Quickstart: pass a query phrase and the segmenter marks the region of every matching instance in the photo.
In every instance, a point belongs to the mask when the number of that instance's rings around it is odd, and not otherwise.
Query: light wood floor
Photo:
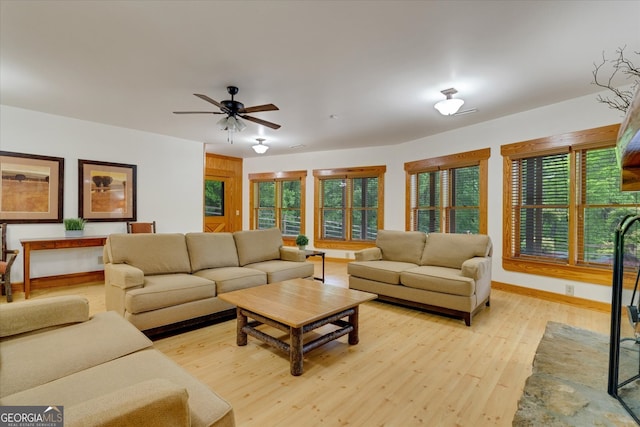
[[[303,376],[290,376],[288,357],[250,337],[247,347],[235,346],[235,321],[229,321],[156,341],[155,346],[232,404],[238,427],[304,426],[510,426],[526,379],[530,374],[535,351],[548,321],[560,322],[608,334],[610,319],[605,313],[496,290],[492,292],[491,305],[475,316],[471,327],[466,327],[463,321],[373,301],[362,305],[360,311],[360,344],[349,347],[345,337],[314,350],[305,358]],[[92,312],[105,311],[103,285],[89,285],[52,290],[35,290],[32,298],[63,294],[80,294],[89,298]],[[347,287],[346,263],[327,261],[327,284]],[[23,299],[23,293],[16,293],[15,300]]]

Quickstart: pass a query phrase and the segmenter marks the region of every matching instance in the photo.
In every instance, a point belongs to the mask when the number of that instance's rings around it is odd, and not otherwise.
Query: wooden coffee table
[[[247,334],[289,354],[292,375],[297,376],[303,374],[303,358],[306,353],[324,344],[347,334],[349,344],[354,345],[359,342],[358,331],[358,314],[359,304],[377,298],[376,294],[321,284],[307,279],[295,279],[219,294],[219,298],[237,306],[237,346],[247,345]],[[303,334],[327,324],[333,324],[339,328],[304,344]],[[257,329],[262,323],[289,333],[290,344]],[[348,322],[342,319],[348,316]]]

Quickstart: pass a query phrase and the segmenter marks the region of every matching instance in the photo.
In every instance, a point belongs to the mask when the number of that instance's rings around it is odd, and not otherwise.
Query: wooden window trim
[[[375,246],[374,242],[369,243],[360,241],[338,240],[330,240],[322,239],[322,219],[320,202],[321,180],[326,179],[373,177],[378,178],[378,229],[384,229],[384,175],[386,172],[386,166],[382,165],[378,166],[371,166],[325,169],[319,169],[313,170],[314,182],[314,245],[316,248],[358,250],[369,247]]]
[[[256,229],[255,207],[254,203],[255,199],[255,184],[261,182],[267,182],[271,181],[276,182],[300,180],[300,219],[301,217],[300,231],[301,235],[306,233],[306,184],[307,170],[298,170],[296,171],[284,171],[274,172],[252,173],[248,175],[250,183],[249,187],[250,209],[250,229]],[[295,245],[295,237],[287,236],[283,236],[283,240],[286,245]],[[279,224],[279,201],[276,199],[276,224]],[[276,197],[278,197],[278,191],[276,191]]]
[[[610,286],[612,282],[612,270],[608,268],[580,265],[576,263],[577,239],[579,235],[576,231],[578,210],[577,201],[577,192],[580,184],[576,179],[576,151],[593,148],[605,148],[615,146],[620,124],[614,124],[597,128],[527,141],[518,142],[501,146],[501,152],[503,159],[503,250],[502,266],[505,270],[545,276]],[[511,223],[512,213],[512,194],[511,190],[512,168],[512,161],[527,157],[534,157],[562,152],[570,153],[570,177],[569,240],[569,263],[555,263],[546,261],[523,259],[516,257],[512,254],[511,242],[514,231]],[[625,273],[625,282],[630,283],[635,279],[635,275],[631,273]]]
[[[404,164],[405,176],[405,230],[411,230],[411,175],[438,170],[447,170],[472,166],[479,166],[479,185],[480,191],[479,204],[479,232],[482,234],[488,234],[488,160],[491,154],[490,148],[476,150],[409,162]],[[445,197],[442,193],[440,197]]]

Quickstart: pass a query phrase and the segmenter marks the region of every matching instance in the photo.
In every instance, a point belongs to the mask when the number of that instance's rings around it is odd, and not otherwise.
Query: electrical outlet
[[[567,284],[566,286],[565,284],[565,294],[571,296],[575,295],[574,294],[574,285]]]

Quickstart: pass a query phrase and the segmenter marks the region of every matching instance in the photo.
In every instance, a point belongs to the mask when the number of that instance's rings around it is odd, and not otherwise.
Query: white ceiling
[[[239,157],[258,156],[249,148],[261,136],[271,148],[266,155],[400,143],[600,91],[591,81],[594,62],[614,57],[616,48],[626,46],[627,57],[640,50],[640,1],[110,1],[36,1],[0,0],[0,104],[209,143],[208,151]],[[199,110],[216,112],[217,108],[192,95],[199,92],[219,101],[229,98],[225,86],[236,85],[241,90],[235,99],[249,106],[274,102],[281,110],[251,114],[283,126],[277,131],[250,122],[231,147],[226,141],[226,133],[217,129],[218,115],[172,115],[172,111]],[[440,91],[454,86],[465,103],[461,110],[476,108],[476,113],[444,118],[432,106],[443,97]]]

